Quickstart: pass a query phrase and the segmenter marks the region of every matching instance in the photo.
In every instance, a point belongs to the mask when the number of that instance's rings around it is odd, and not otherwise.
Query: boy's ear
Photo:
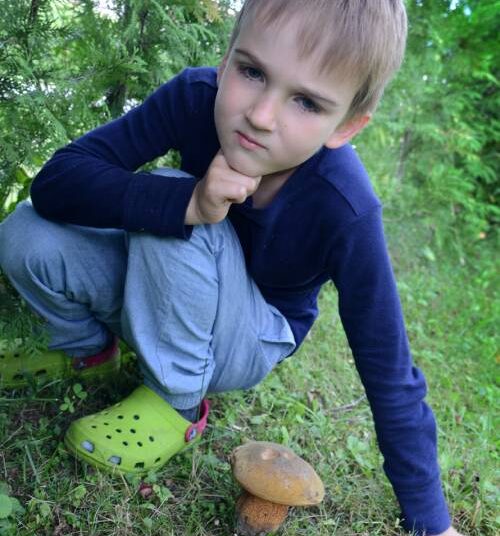
[[[347,122],[339,127],[334,131],[326,142],[325,146],[332,149],[338,148],[347,143],[367,125],[371,118],[372,114],[364,114],[366,115],[355,116]]]

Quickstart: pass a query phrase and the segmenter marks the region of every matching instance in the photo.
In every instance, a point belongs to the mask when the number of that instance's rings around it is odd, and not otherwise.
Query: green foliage
[[[97,11],[97,0],[20,0],[15,2],[0,0],[0,128],[0,220],[22,199],[27,197],[32,178],[54,151],[89,130],[118,116],[141,101],[159,85],[188,65],[214,64],[221,55],[228,28],[224,15],[228,5],[210,0],[199,2],[186,2],[159,0],[116,0],[109,16]]]
[[[10,534],[14,535],[17,530],[17,525],[16,518],[25,513],[25,509],[21,505],[18,499],[10,495],[11,492],[8,484],[4,482],[0,481],[0,534],[4,534],[6,535]]]
[[[7,349],[9,344],[21,340],[28,354],[35,356],[46,350],[48,341],[48,335],[44,329],[45,323],[40,317],[31,312],[24,300],[20,299],[17,293],[0,271],[0,339],[7,344]]]
[[[500,23],[500,3],[496,0],[462,0],[458,2],[414,0],[407,2],[410,27],[407,57],[401,72],[387,92],[382,105],[374,118],[374,124],[359,140],[360,151],[386,203],[395,204],[405,211],[410,205],[434,229],[438,247],[451,238],[469,243],[494,230],[500,213],[497,205],[498,181],[499,106],[497,36]]]
[[[56,149],[91,129],[118,116],[141,101],[159,85],[186,66],[217,64],[222,55],[231,24],[230,1],[114,0],[106,14],[97,10],[98,0],[0,0],[0,124],[0,220],[22,199],[27,197],[33,176]],[[500,24],[499,0],[440,0],[436,2],[407,0],[410,28],[407,56],[403,69],[388,91],[371,127],[358,140],[359,149],[386,204],[398,203],[402,209],[410,205],[434,228],[438,247],[451,236],[462,235],[468,242],[488,233],[498,221],[498,169],[497,160],[499,128],[497,29]]]
[[[84,389],[81,384],[77,383],[72,386],[72,391],[65,395],[62,404],[60,404],[59,409],[63,412],[67,411],[72,414],[74,413],[77,406],[82,402],[86,400],[88,393]]]

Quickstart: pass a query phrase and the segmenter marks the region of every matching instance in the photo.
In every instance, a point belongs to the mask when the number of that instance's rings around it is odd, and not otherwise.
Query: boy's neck
[[[279,172],[263,176],[259,186],[252,196],[252,207],[258,209],[267,207],[272,201],[279,191],[294,172],[295,168]]]

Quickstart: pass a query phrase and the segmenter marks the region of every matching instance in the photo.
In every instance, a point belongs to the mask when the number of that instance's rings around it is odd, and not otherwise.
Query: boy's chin
[[[263,165],[256,162],[249,161],[249,159],[245,158],[238,157],[238,155],[224,154],[224,155],[229,166],[237,172],[250,177],[259,177],[267,174],[270,172]]]

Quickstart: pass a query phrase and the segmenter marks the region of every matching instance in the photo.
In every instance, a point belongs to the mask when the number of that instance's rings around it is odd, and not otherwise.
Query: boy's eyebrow
[[[309,88],[301,86],[298,86],[297,89],[300,92],[306,94],[311,97],[315,99],[323,101],[329,104],[334,107],[338,107],[339,105],[336,101],[317,93]],[[250,52],[240,48],[237,48],[233,51],[238,54],[243,55],[247,57],[254,63],[263,68],[265,68],[265,64],[258,58]]]

